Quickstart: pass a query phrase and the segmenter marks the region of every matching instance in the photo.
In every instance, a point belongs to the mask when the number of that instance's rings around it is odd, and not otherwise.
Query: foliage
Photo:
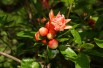
[[[44,68],[42,67],[47,68],[45,67],[52,68],[98,68],[102,68],[103,66],[103,18],[103,1],[101,0],[0,0],[0,51],[15,57],[21,60],[20,64],[9,57],[4,57],[1,53],[0,56],[0,68]],[[64,15],[66,19],[70,19],[72,20],[68,23],[66,24],[72,26],[72,28],[70,29],[65,30],[57,32],[56,35],[55,39],[58,40],[58,48],[54,49],[50,49],[47,45],[48,44],[44,44],[35,40],[34,36],[37,31],[42,27],[46,25],[46,23],[50,20],[49,15],[50,10],[51,12],[51,8],[54,12],[54,15],[57,15],[58,11],[59,12]]]

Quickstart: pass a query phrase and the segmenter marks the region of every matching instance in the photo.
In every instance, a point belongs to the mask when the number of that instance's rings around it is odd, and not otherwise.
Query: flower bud
[[[50,40],[48,43],[48,47],[52,49],[56,49],[58,46],[58,41],[54,39]]]
[[[36,32],[34,37],[36,41],[42,40],[40,38],[40,36],[39,32]]]
[[[47,36],[48,39],[52,39],[56,36],[54,34],[50,33],[48,33]]]
[[[46,39],[41,40],[42,43],[47,44],[47,43]]]
[[[41,27],[39,30],[40,35],[42,36],[46,36],[48,33],[48,29],[44,27]]]

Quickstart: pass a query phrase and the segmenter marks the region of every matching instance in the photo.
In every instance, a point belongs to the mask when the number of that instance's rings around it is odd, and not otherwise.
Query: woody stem
[[[68,19],[72,8],[72,4],[71,4],[68,11],[67,16]]]
[[[21,63],[21,60],[15,57],[5,53],[1,52],[0,51],[0,55],[2,55],[9,58],[14,60],[20,63]]]

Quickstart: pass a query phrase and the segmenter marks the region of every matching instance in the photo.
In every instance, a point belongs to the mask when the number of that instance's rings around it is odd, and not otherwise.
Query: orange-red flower
[[[53,25],[49,22],[47,22],[45,26],[48,30],[49,31],[47,35],[48,40],[49,39],[53,39],[55,37],[56,33],[55,28],[54,30],[54,25]]]
[[[35,37],[36,41],[43,42],[41,43],[48,44],[48,47],[52,49],[56,49],[58,46],[58,41],[54,38],[56,38],[56,33],[59,31],[63,31],[65,29],[69,29],[73,27],[71,26],[69,26],[65,25],[69,22],[70,22],[71,19],[65,19],[64,15],[62,14],[61,16],[60,11],[55,17],[53,11],[51,10],[49,14],[49,16],[50,20],[47,22],[45,26],[40,28],[39,30],[35,35]],[[41,21],[43,21],[47,20],[45,19],[43,20]],[[41,37],[43,38],[40,38]]]
[[[63,31],[65,29],[69,29],[73,27],[71,26],[66,26],[66,23],[70,22],[71,19],[65,19],[64,15],[62,14],[61,16],[60,11],[55,17],[53,11],[51,10],[49,14],[50,21],[49,22],[53,25],[55,30],[58,31]]]

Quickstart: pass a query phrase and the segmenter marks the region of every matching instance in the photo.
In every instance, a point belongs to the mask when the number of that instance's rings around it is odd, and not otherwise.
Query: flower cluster
[[[71,19],[65,19],[64,15],[62,15],[61,16],[60,11],[55,17],[53,11],[51,10],[49,14],[49,19],[50,19],[46,24],[45,26],[40,28],[38,31],[39,32],[36,32],[35,36],[35,40],[38,41],[43,42],[41,43],[47,44],[49,48],[54,49],[56,49],[58,46],[58,41],[54,38],[56,37],[56,33],[59,31],[63,31],[65,29],[69,29],[73,27],[71,26],[66,26],[67,21],[68,22],[70,22]],[[41,37],[44,37],[44,39],[39,38]]]

